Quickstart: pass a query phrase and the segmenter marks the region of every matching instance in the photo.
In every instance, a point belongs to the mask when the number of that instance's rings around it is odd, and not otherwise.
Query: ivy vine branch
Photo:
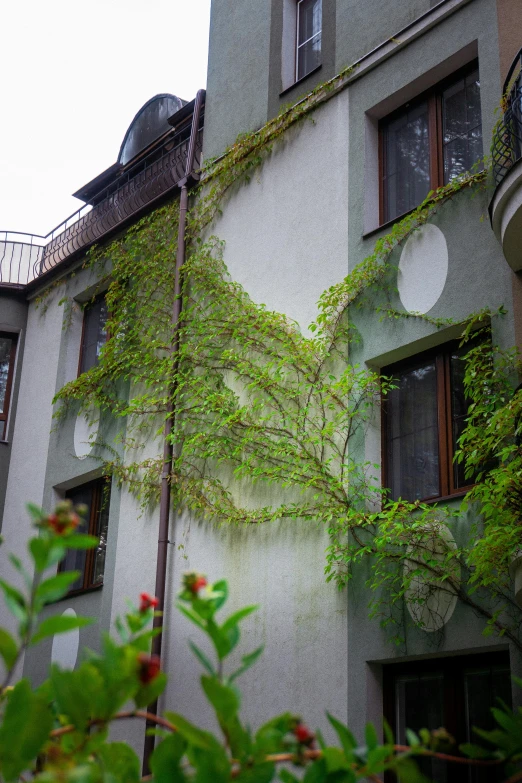
[[[356,461],[352,444],[363,435],[381,401],[394,382],[347,360],[358,337],[351,315],[354,307],[379,309],[382,318],[397,316],[390,300],[394,277],[393,255],[396,248],[454,199],[487,186],[489,168],[465,175],[432,193],[376,243],[371,255],[320,296],[318,317],[305,336],[290,319],[253,302],[241,286],[229,278],[223,259],[223,242],[207,235],[229,189],[260,166],[282,135],[350,77],[348,70],[257,131],[240,138],[221,159],[207,164],[189,212],[189,243],[183,277],[179,352],[174,352],[170,312],[174,295],[174,269],[177,241],[175,200],[145,217],[114,242],[91,251],[85,265],[96,269],[107,298],[109,338],[101,353],[99,365],[62,388],[56,396],[58,419],[80,409],[101,411],[122,422],[121,448],[106,443],[106,471],[130,488],[144,505],[154,505],[158,498],[161,457],[144,456],[143,444],[161,433],[170,400],[176,412],[172,435],[175,457],[170,478],[174,506],[186,508],[216,524],[258,524],[280,519],[324,525],[332,541],[327,551],[326,578],[344,586],[359,563],[371,559],[373,568],[369,584],[377,598],[371,610],[401,643],[403,637],[397,609],[405,598],[429,608],[429,592],[448,588],[485,620],[486,632],[507,635],[520,650],[521,612],[511,598],[509,564],[519,547],[522,458],[513,436],[522,418],[520,395],[512,399],[513,379],[521,367],[517,354],[492,347],[488,324],[505,311],[472,313],[461,323],[463,342],[482,329],[482,348],[470,348],[466,362],[466,391],[471,401],[470,416],[457,457],[476,482],[461,509],[411,503],[390,503],[372,464]],[[442,533],[443,527],[453,528],[466,508],[473,508],[477,521],[465,542],[452,550]],[[280,504],[265,504],[265,488],[275,485]],[[242,502],[238,486],[251,486],[249,506]],[[414,590],[424,580],[428,593]],[[427,320],[435,329],[449,324]],[[417,625],[425,623],[419,610]]]

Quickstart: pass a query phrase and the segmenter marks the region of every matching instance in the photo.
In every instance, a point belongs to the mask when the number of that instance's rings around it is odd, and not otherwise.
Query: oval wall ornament
[[[457,603],[457,594],[451,586],[460,584],[461,574],[460,565],[454,560],[445,561],[448,551],[457,551],[457,545],[449,529],[441,523],[428,523],[425,529],[426,537],[423,537],[422,549],[420,545],[409,546],[407,552],[418,561],[408,560],[404,562],[404,572],[405,578],[412,574],[410,583],[405,593],[406,606],[410,615],[417,626],[428,633],[440,630],[451,619]],[[450,573],[450,578],[440,582],[435,574],[432,579],[423,573],[416,574],[415,571],[422,570],[423,555],[428,551],[430,559],[444,564],[441,571]]]
[[[51,657],[52,663],[58,663],[62,668],[71,669],[75,668],[79,647],[79,629],[77,628],[65,633],[55,635],[53,639]],[[68,608],[62,613],[62,617],[77,617],[76,613],[73,608]]]
[[[98,435],[100,415],[99,411],[80,414],[76,420],[74,430],[74,450],[78,459],[84,459],[92,452]]]
[[[411,234],[404,245],[401,255],[398,270],[397,282],[400,299],[407,312],[423,314],[427,313],[438,301],[443,291],[446,282],[448,271],[448,253],[447,244],[443,233],[438,227],[432,224],[425,224]]]

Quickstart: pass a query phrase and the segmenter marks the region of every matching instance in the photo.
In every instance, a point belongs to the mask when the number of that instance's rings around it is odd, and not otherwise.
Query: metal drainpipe
[[[185,259],[186,219],[188,203],[188,182],[193,170],[196,143],[205,91],[200,89],[196,95],[184,178],[178,183],[181,187],[179,214],[178,239],[175,273],[175,296],[172,313],[171,324],[174,332],[173,351],[177,354],[179,347],[179,321],[182,309],[181,290],[181,270]],[[164,431],[163,464],[161,487],[155,592],[159,602],[158,611],[164,611],[164,602],[165,596],[170,508],[170,479],[173,457],[173,447],[170,439],[175,413],[172,397],[169,402]],[[150,775],[149,760],[155,744],[155,736],[146,736],[144,745],[143,774]],[[162,641],[162,631],[152,640],[152,653],[161,657]],[[157,714],[158,699],[147,708],[153,714]],[[155,617],[153,627],[161,628],[163,621],[161,617]],[[153,728],[155,724],[147,722],[146,728]]]

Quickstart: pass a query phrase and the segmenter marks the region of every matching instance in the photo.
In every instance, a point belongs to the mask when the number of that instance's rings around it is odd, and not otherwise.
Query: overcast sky
[[[0,48],[1,119],[0,126],[0,230],[21,231],[44,235],[82,205],[71,194],[116,161],[123,137],[136,112],[152,95],[168,92],[190,101],[206,81],[210,0],[45,0],[6,0],[2,4],[2,42]]]

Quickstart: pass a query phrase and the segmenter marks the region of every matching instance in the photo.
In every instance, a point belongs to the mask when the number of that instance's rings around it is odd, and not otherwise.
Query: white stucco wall
[[[316,303],[321,293],[328,287],[342,279],[348,272],[347,248],[348,244],[348,90],[328,102],[300,124],[289,131],[262,167],[254,172],[249,183],[238,188],[223,206],[223,214],[210,231],[226,242],[224,257],[232,278],[241,283],[256,302],[265,304],[270,309],[285,313],[306,329],[317,314]]]
[[[9,562],[7,556],[11,552],[17,555],[31,572],[30,561],[27,551],[27,541],[33,532],[25,506],[28,501],[42,506],[53,408],[51,402],[56,390],[56,381],[62,328],[63,308],[56,305],[61,293],[55,290],[50,292],[44,304],[37,309],[33,302],[29,308],[22,370],[11,456],[2,529],[4,543],[0,549],[0,574],[14,584],[21,579]],[[0,624],[13,630],[14,624],[4,605],[0,604]]]

